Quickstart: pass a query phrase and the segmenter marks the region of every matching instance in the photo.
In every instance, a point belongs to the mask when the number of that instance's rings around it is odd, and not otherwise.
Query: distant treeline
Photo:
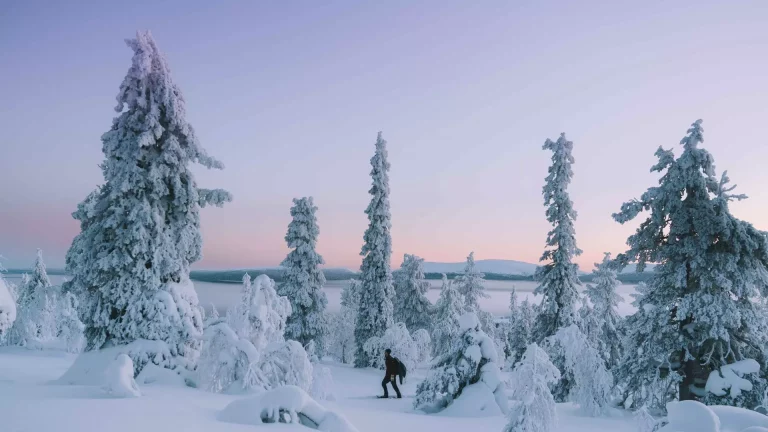
[[[245,269],[243,270],[194,270],[189,274],[192,280],[205,282],[238,284],[242,282],[243,277],[246,272],[253,278],[264,273],[278,283],[282,280],[283,269]],[[351,280],[360,274],[344,269],[322,269],[327,281]],[[618,281],[627,284],[635,284],[648,281],[653,272],[647,271],[643,273],[624,273],[618,275]],[[533,281],[533,275],[514,275],[494,273],[485,273],[485,280],[506,281]],[[6,275],[18,275],[31,272],[31,269],[8,269]],[[426,279],[433,280],[438,280],[442,278],[442,273],[431,272],[425,274]],[[67,275],[63,269],[47,269],[48,275]],[[579,276],[582,282],[591,282],[593,278],[592,274]],[[452,272],[445,275],[451,280],[461,275],[461,273]]]

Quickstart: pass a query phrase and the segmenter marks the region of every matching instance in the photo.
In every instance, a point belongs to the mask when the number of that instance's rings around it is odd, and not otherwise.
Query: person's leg
[[[396,393],[398,398],[402,398],[400,391],[397,385],[397,377],[396,377],[390,381]]]
[[[387,375],[382,381],[382,387],[384,392],[384,396],[385,398],[388,397],[388,392],[387,383],[389,382],[389,378]]]

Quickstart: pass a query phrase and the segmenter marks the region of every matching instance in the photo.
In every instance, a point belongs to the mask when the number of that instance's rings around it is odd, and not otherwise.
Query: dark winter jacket
[[[400,373],[399,362],[394,356],[390,356],[385,359],[386,376],[399,375]]]

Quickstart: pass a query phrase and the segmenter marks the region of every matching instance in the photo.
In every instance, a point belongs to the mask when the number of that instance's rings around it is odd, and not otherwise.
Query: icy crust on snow
[[[0,336],[4,335],[12,326],[16,318],[16,303],[12,295],[9,287],[3,278],[0,275]]]
[[[748,374],[757,374],[760,370],[760,366],[758,362],[753,359],[744,360],[722,366],[719,371],[717,370],[711,372],[706,383],[705,389],[709,392],[717,396],[724,396],[728,393],[732,399],[740,396],[742,391],[751,391],[753,387],[752,383],[743,377]]]
[[[114,361],[123,354],[132,360],[133,373],[136,374],[137,362],[143,371],[148,364],[163,368],[172,369],[173,359],[167,344],[163,341],[151,340],[138,340],[129,344],[110,347],[99,350],[85,352],[79,355],[72,365],[56,383],[60,384],[97,386],[103,384],[103,377]],[[169,371],[170,374],[178,375],[174,371]],[[164,381],[168,382],[167,375]]]
[[[288,423],[301,424],[317,430],[328,432],[359,432],[343,415],[325,408],[319,404],[300,388],[295,386],[287,385],[263,393],[257,396],[234,401],[225,407],[217,417],[219,421],[251,425],[260,425],[266,423]]]
[[[727,406],[707,406],[697,401],[675,401],[667,404],[668,418],[668,423],[657,432],[761,432],[768,429],[768,416],[747,409]]]
[[[119,398],[138,397],[142,395],[137,384],[133,377],[134,369],[132,360],[125,354],[119,354],[116,359],[112,361],[105,372],[103,379],[104,379],[103,390],[110,396]]]

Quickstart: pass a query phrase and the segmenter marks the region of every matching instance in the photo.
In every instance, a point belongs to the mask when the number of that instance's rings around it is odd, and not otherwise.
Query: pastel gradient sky
[[[550,155],[541,149],[544,140],[565,131],[575,147],[576,166],[571,192],[579,217],[576,223],[582,269],[589,270],[605,251],[619,252],[636,225],[620,226],[609,215],[657,181],[649,171],[657,147],[676,148],[691,122],[704,118],[705,146],[750,200],[731,205],[734,214],[768,230],[768,144],[764,130],[768,120],[768,1],[559,1],[247,1],[81,1],[75,2],[6,0],[0,8],[0,245],[6,267],[30,266],[37,248],[43,248],[50,267],[62,267],[64,255],[79,227],[69,214],[100,181],[101,134],[110,128],[117,90],[129,66],[131,53],[122,40],[150,28],[187,100],[188,118],[206,149],[225,163],[226,171],[196,170],[201,187],[226,187],[236,198],[227,208],[203,210],[204,258],[196,268],[217,268],[278,265],[287,252],[284,239],[292,197],[314,195],[321,232],[318,248],[330,266],[359,267],[371,158],[377,131],[382,130],[389,144],[394,267],[407,252],[435,261],[462,261],[472,249],[478,258],[538,260],[548,229],[540,194]]]

